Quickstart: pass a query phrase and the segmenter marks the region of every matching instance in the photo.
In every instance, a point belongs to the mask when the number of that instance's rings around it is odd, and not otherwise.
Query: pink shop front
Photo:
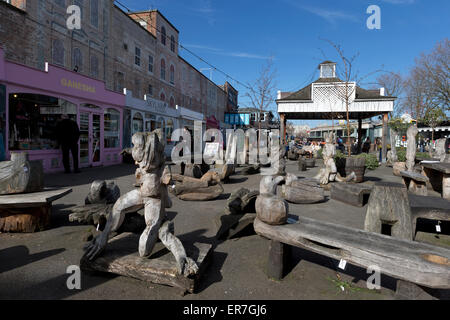
[[[123,108],[125,104],[125,95],[116,93],[105,89],[105,83],[62,68],[47,64],[44,71],[11,62],[5,60],[3,51],[0,47],[0,160],[8,160],[11,151],[18,152],[27,152],[31,160],[42,160],[45,172],[55,172],[63,170],[62,161],[62,153],[58,146],[55,134],[56,126],[62,114],[66,114],[78,123],[81,134],[79,144],[79,162],[81,168],[110,165],[121,163],[122,159],[120,153],[122,144]]]

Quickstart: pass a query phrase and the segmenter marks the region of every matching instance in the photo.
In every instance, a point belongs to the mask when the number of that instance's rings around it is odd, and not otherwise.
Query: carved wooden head
[[[147,171],[158,168],[162,167],[164,164],[164,144],[160,142],[160,131],[156,130],[152,132],[142,132],[134,134],[132,138],[133,147],[132,150],[132,154],[133,158],[139,166],[143,169]]]

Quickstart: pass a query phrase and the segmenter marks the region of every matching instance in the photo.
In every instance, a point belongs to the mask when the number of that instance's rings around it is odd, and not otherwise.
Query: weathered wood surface
[[[365,167],[365,158],[361,158],[349,157],[351,158],[346,158],[345,167],[345,171],[346,177],[350,176],[353,172],[355,173],[356,177],[354,181],[357,183],[361,183],[364,181]]]
[[[0,162],[0,195],[15,194],[35,192],[38,192],[43,190],[44,185],[43,176],[44,178],[42,161],[28,161],[28,153],[21,153],[11,152],[11,161],[4,161]]]
[[[420,218],[434,220],[446,221],[450,221],[450,201],[441,198],[424,196],[409,194],[409,198],[411,209],[411,213],[412,223],[414,234],[417,232],[416,228],[417,224],[417,220]]]
[[[373,186],[369,185],[361,184],[339,183],[334,183],[331,188],[331,199],[346,203],[350,205],[359,207],[363,207],[366,199],[367,201],[372,190]]]
[[[415,283],[426,287],[448,289],[450,288],[450,250],[432,245],[410,241],[398,239],[383,235],[303,217],[299,217],[298,223],[278,226],[270,226],[255,218],[254,225],[256,233],[266,238],[283,243],[298,247],[302,247],[312,251],[338,260],[344,259],[350,263],[367,268],[368,266],[375,265],[379,266],[383,273],[390,276]]]
[[[406,170],[409,171],[413,172],[414,171],[416,152],[417,150],[416,137],[418,133],[418,129],[416,125],[415,125],[408,127],[407,134],[407,140],[406,161]]]
[[[311,185],[300,183],[302,181],[295,181],[293,185],[290,186],[286,185],[281,186],[281,196],[286,200],[291,203],[300,204],[312,204],[322,202],[325,200],[324,189],[317,184],[315,185]]]
[[[288,203],[283,199],[275,195],[271,194],[262,194],[257,197],[255,205],[256,209],[257,215],[261,220],[267,223],[274,225],[278,225],[286,223],[289,209]]]
[[[391,227],[391,236],[400,239],[409,240],[413,240],[413,232],[412,228],[411,215],[408,193],[406,187],[400,184],[394,183],[376,183],[373,188],[369,199],[364,226],[364,230],[371,232],[380,233],[382,232],[383,225],[387,225]]]
[[[187,255],[193,259],[200,269],[194,277],[186,277],[177,273],[177,265],[174,257],[160,242],[156,244],[153,255],[148,258],[140,258],[137,251],[139,240],[139,235],[128,233],[123,233],[109,241],[108,247],[102,255],[92,261],[83,256],[80,262],[81,270],[90,272],[95,271],[105,272],[138,279],[143,281],[175,287],[180,289],[184,292],[194,293],[198,282],[201,276],[205,271],[210,260],[212,251],[212,245],[208,244],[198,243],[191,245],[185,244]]]
[[[253,224],[254,220],[256,217],[256,213],[236,214],[226,214],[220,213],[222,214],[217,215],[215,221],[217,230],[216,235],[216,239],[229,239],[235,236],[249,226]]]
[[[217,184],[212,186],[200,188],[195,188],[188,190],[186,190],[179,194],[177,194],[177,197],[182,200],[187,201],[206,201],[215,199],[219,197],[224,191],[224,190],[221,184]]]
[[[298,161],[298,170],[301,171],[307,171],[307,168],[305,159],[302,157],[300,157]]]
[[[196,179],[198,179],[202,177],[202,171],[200,166],[195,164],[187,164],[185,168],[184,175],[188,177],[198,178]]]
[[[406,162],[394,162],[393,165],[393,175],[401,177],[400,176],[400,172],[406,170]]]
[[[420,195],[427,196],[428,194],[427,183],[429,183],[429,179],[425,176],[416,172],[405,171],[401,171],[400,174],[403,180],[404,185],[407,187],[408,191],[409,191],[415,194]]]
[[[431,169],[445,174],[450,174],[450,163],[423,163],[423,162],[421,163],[422,167]]]
[[[0,232],[15,233],[31,233],[46,230],[50,225],[51,209],[51,205],[47,204],[36,207],[14,208],[0,208]]]
[[[62,189],[48,190],[34,193],[22,194],[6,195],[0,196],[0,208],[16,208],[37,207],[43,205],[49,204],[54,201],[59,199],[72,192],[72,189],[68,188]]]

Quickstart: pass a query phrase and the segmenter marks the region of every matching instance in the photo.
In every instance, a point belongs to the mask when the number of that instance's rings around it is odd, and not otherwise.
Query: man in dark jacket
[[[74,169],[74,173],[79,173],[80,171],[78,167],[78,141],[80,136],[80,132],[77,123],[69,118],[68,115],[62,115],[61,118],[62,119],[58,124],[56,130],[57,135],[57,139],[61,147],[63,155],[63,163],[66,173],[71,173],[69,153],[70,151],[72,153]]]

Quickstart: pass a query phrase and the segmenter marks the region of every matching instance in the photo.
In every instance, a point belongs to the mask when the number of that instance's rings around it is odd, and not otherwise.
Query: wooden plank
[[[331,199],[345,203],[353,206],[362,207],[364,206],[364,196],[368,197],[372,190],[373,186],[361,184],[337,183],[333,183],[331,189],[331,194],[330,192]]]
[[[123,233],[110,240],[108,246],[103,254],[93,261],[89,261],[84,255],[79,263],[83,271],[98,271],[116,274],[158,284],[166,285],[182,289],[185,292],[194,293],[198,282],[201,276],[205,271],[210,260],[212,251],[212,245],[203,243],[185,244],[186,254],[196,262],[199,269],[198,273],[193,277],[186,277],[177,273],[176,262],[172,254],[159,241],[155,246],[152,256],[148,258],[143,258],[138,255],[138,245],[140,235],[131,233]]]
[[[418,173],[406,171],[401,171],[400,174],[403,178],[404,177],[414,180],[426,183],[426,182],[430,182],[429,181],[428,177],[425,176]]]
[[[16,194],[12,195],[0,196],[0,208],[17,208],[38,207],[44,205],[50,204],[54,201],[63,197],[73,191],[69,188],[64,189],[48,190],[47,191],[31,193],[23,194]]]
[[[438,171],[446,174],[450,174],[450,163],[424,163],[422,162],[421,164],[423,167]]]
[[[408,281],[432,288],[450,288],[450,250],[422,243],[398,239],[383,235],[303,217],[299,217],[298,223],[279,226],[270,226],[255,218],[254,226],[256,233],[272,240],[299,247],[303,247],[315,252],[337,259],[344,259],[353,264],[364,267],[378,265],[383,273],[399,279]]]

